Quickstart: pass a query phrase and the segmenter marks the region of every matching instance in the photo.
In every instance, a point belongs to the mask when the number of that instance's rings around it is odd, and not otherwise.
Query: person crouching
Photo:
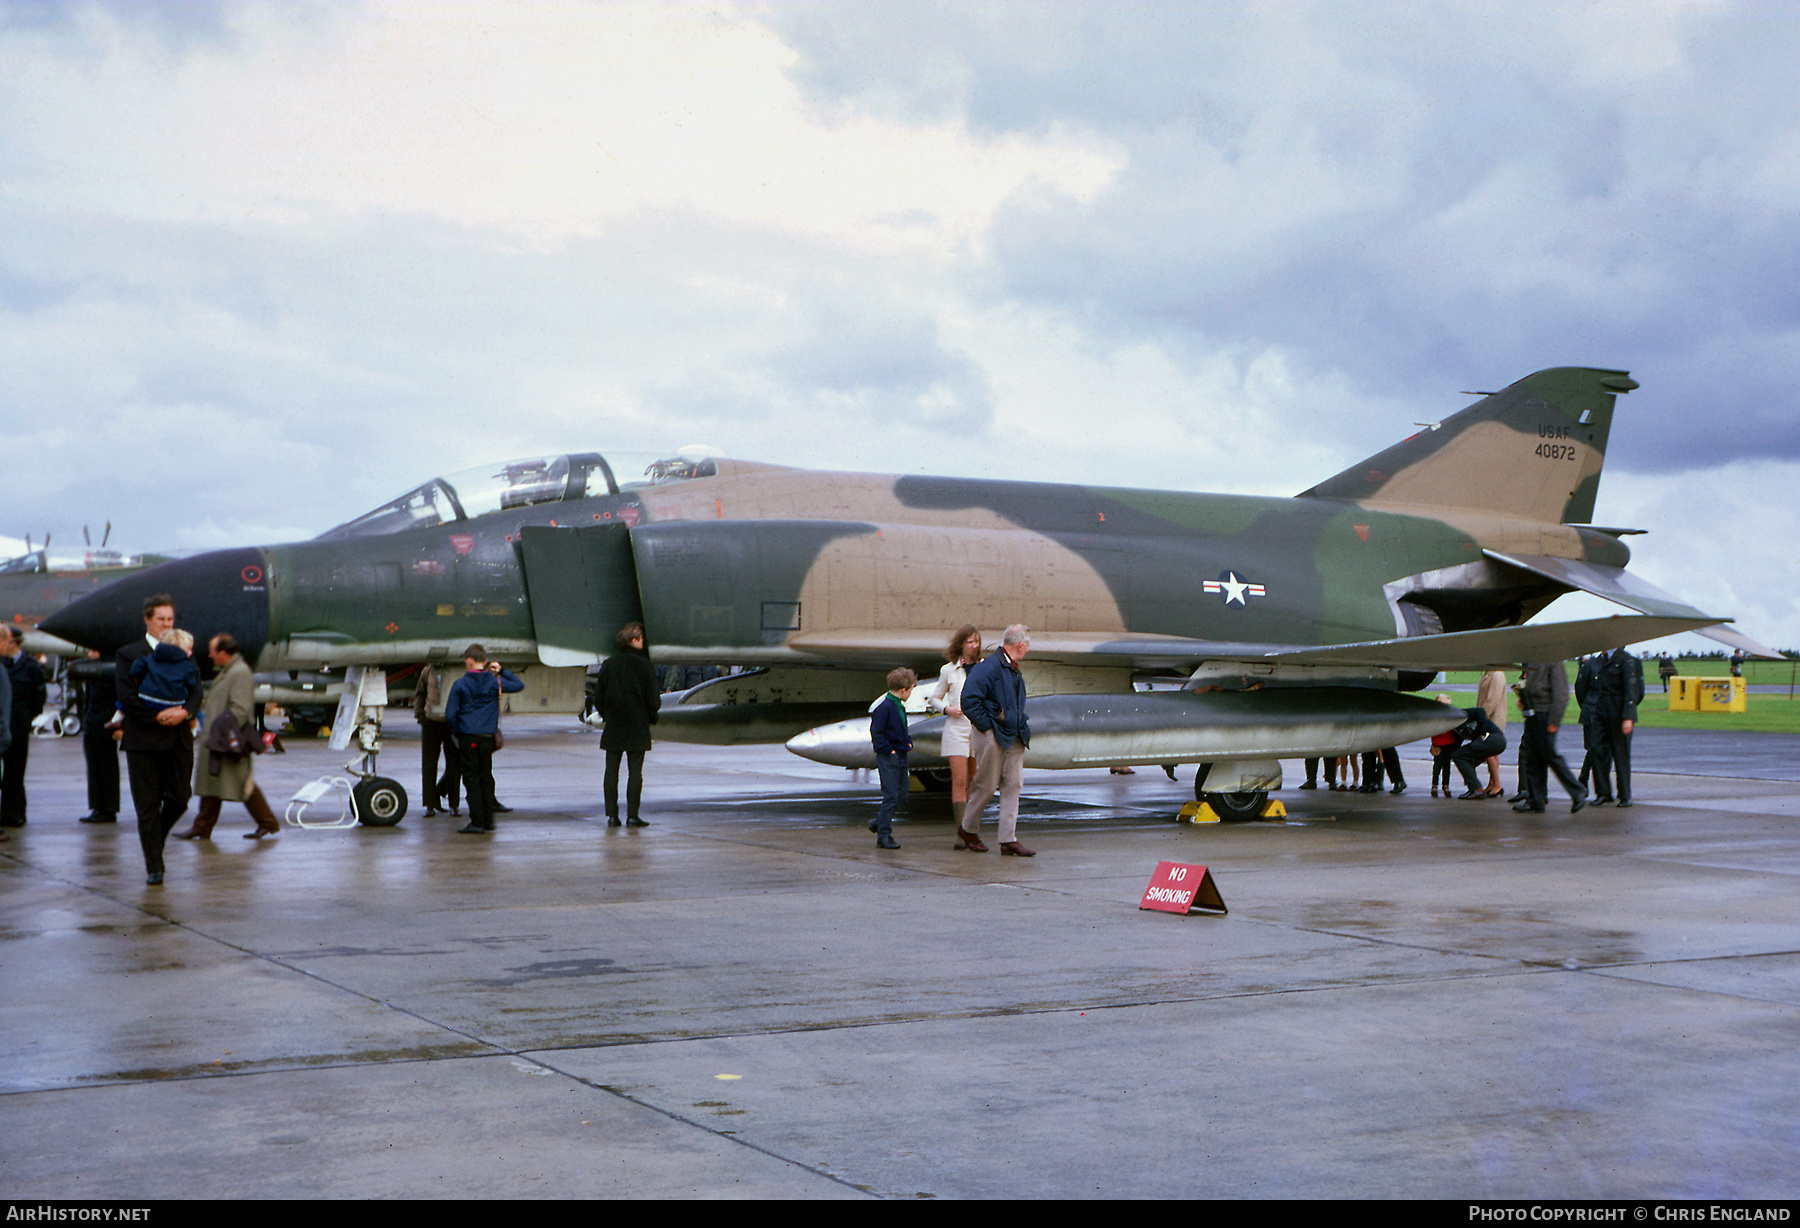
[[[908,668],[897,668],[887,676],[888,691],[871,705],[871,739],[876,758],[882,793],[882,803],[876,820],[869,825],[878,836],[878,849],[899,849],[891,833],[892,817],[907,789],[908,756],[912,746],[904,705],[910,697],[916,682],[916,674]]]

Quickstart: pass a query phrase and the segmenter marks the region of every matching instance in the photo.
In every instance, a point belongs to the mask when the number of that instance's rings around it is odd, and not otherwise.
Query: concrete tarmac
[[[487,1197],[1794,1197],[1800,1123],[1800,786],[1638,771],[1636,808],[1519,816],[1501,802],[1430,799],[1424,761],[1409,760],[1403,797],[1284,790],[1289,820],[1189,828],[1169,821],[1192,787],[1158,773],[1028,772],[1022,835],[1035,860],[953,852],[947,807],[916,795],[896,853],[874,849],[875,783],[768,748],[657,747],[648,758],[647,829],[609,830],[600,816],[597,740],[564,717],[512,717],[496,769],[506,814],[495,837],[456,835],[460,821],[410,814],[399,828],[296,831],[253,844],[242,808],[231,805],[211,845],[171,841],[167,885],[146,887],[133,824],[86,826],[79,740],[33,747],[30,824],[0,846],[0,1195],[10,1198]],[[1158,859],[1210,865],[1231,914],[1181,917],[1136,908]],[[266,792],[279,803],[344,757],[310,742],[256,766]],[[414,792],[419,757],[410,721],[396,726],[384,766]]]

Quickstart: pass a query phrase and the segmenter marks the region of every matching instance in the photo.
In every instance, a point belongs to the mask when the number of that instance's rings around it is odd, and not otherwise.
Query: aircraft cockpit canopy
[[[610,459],[591,453],[540,457],[481,466],[436,478],[352,520],[320,534],[316,540],[330,540],[387,534],[461,521],[495,512],[549,503],[615,495],[640,488],[717,476],[717,463],[701,449],[685,449],[677,455],[614,453]]]

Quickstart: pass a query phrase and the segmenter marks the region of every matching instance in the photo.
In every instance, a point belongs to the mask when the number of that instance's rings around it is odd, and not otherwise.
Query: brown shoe
[[[958,842],[953,848],[958,849],[966,849],[971,852],[982,853],[988,852],[988,847],[980,839],[978,834],[958,828]]]
[[[198,831],[190,827],[189,829],[171,833],[176,839],[189,840],[201,839],[210,840],[210,833]]]
[[[1014,841],[1000,845],[1001,855],[1006,856],[1032,857],[1036,855],[1034,851],[1024,847],[1021,843]]]

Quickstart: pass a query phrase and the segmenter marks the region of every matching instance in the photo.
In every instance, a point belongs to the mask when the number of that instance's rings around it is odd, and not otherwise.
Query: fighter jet
[[[38,627],[44,618],[79,598],[95,592],[129,574],[155,564],[168,561],[168,556],[126,554],[108,550],[87,550],[79,554],[51,554],[46,546],[26,551],[0,564],[0,620],[26,629],[25,648],[28,653],[67,656],[80,655],[78,646],[42,632]]]
[[[49,633],[109,652],[141,631],[141,598],[167,591],[196,633],[232,630],[262,671],[455,662],[470,641],[511,663],[577,667],[602,659],[624,622],[644,622],[655,661],[758,667],[696,688],[666,709],[658,736],[700,742],[779,742],[826,762],[853,762],[859,749],[817,728],[861,715],[896,664],[935,674],[948,629],[969,621],[989,632],[1024,622],[1034,635],[1026,666],[1033,736],[1026,766],[1061,768],[1173,762],[1208,763],[1195,789],[1234,814],[1248,811],[1280,780],[1279,759],[1352,753],[1411,741],[1448,727],[1444,707],[1412,694],[1441,670],[1554,660],[1689,630],[1768,654],[1708,614],[1627,574],[1629,529],[1591,524],[1616,397],[1639,386],[1624,371],[1559,367],[1529,376],[1290,499],[972,479],[833,473],[694,454],[658,459],[584,453],[521,461],[437,478],[308,542],[217,552],[155,567],[72,605],[44,624]],[[1522,626],[1558,596],[1578,589],[1612,599],[1633,614],[1561,624]],[[914,729],[915,757],[929,765],[938,729],[929,721]],[[1180,688],[1138,691],[1133,683],[1148,674],[1184,680]]]

